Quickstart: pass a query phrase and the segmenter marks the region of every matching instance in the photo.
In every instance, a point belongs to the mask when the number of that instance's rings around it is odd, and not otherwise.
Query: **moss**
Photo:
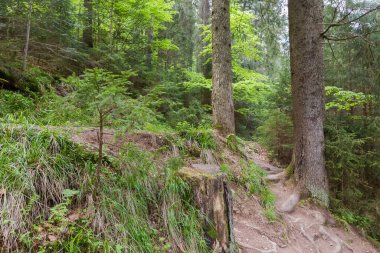
[[[287,179],[291,178],[293,176],[295,167],[294,164],[294,160],[292,160],[290,164],[286,167],[285,171],[285,175]]]
[[[329,206],[329,197],[327,191],[324,189],[320,189],[322,188],[311,185],[308,185],[307,188],[311,196],[315,201],[322,206],[327,207]]]
[[[215,240],[217,239],[217,232],[214,226],[210,225],[208,225],[205,230],[207,235],[212,239]]]

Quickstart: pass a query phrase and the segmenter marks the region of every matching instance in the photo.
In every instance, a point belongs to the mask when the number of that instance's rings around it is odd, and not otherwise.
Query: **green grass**
[[[107,167],[102,168],[100,185],[95,185],[96,155],[85,151],[60,132],[38,129],[23,119],[9,120],[0,127],[0,188],[2,196],[0,203],[1,214],[0,219],[0,231],[2,235],[2,250],[17,250],[23,252],[32,247],[41,252],[62,251],[67,252],[166,252],[174,249],[189,252],[208,252],[206,244],[203,238],[203,216],[194,206],[191,187],[177,175],[177,171],[182,165],[181,158],[171,159],[164,165],[156,165],[153,153],[142,151],[132,145],[123,146],[120,157],[109,159]],[[69,217],[72,212],[87,213],[77,220],[71,221]],[[50,240],[42,235],[48,233],[56,239]],[[96,189],[97,194],[95,200],[93,193]]]
[[[245,186],[250,194],[255,194],[259,196],[261,203],[264,208],[264,213],[268,220],[272,222],[277,220],[277,215],[275,209],[275,196],[270,190],[267,184],[264,179],[266,172],[252,162],[248,162],[243,160],[241,162],[242,174],[240,180],[241,184]]]

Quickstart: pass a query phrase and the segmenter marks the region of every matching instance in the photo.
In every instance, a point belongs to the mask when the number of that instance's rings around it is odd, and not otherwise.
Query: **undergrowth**
[[[267,184],[264,179],[266,172],[252,162],[242,160],[240,161],[241,175],[239,176],[234,175],[231,169],[227,164],[223,164],[220,168],[227,176],[228,180],[233,181],[242,186],[245,187],[249,194],[254,194],[259,196],[261,204],[264,209],[264,214],[269,221],[273,222],[277,220],[277,214],[275,208],[275,196],[270,190]]]
[[[273,222],[277,219],[277,215],[275,209],[275,196],[270,190],[267,184],[264,179],[267,173],[255,164],[253,162],[241,161],[242,174],[241,179],[241,183],[246,186],[250,194],[255,194],[260,196],[261,203],[264,208],[264,213],[268,220]]]
[[[157,165],[153,159],[153,154],[141,151],[132,145],[124,146],[119,158],[110,159],[101,172],[101,185],[95,185],[94,174],[96,163],[95,155],[84,150],[59,132],[38,128],[21,119],[9,119],[1,126],[0,173],[0,233],[3,251],[27,251],[52,252],[60,250],[67,252],[166,252],[174,250],[185,252],[209,252],[203,237],[202,223],[198,222],[203,218],[192,202],[192,194],[190,186],[176,175],[176,171],[183,165],[180,158],[172,159],[163,165]],[[92,194],[96,188],[96,199]]]

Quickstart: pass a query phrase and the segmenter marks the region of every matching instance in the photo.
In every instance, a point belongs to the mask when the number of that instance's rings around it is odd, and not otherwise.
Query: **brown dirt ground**
[[[300,253],[313,252],[328,253],[375,253],[379,251],[351,227],[347,230],[337,224],[337,223],[328,211],[313,204],[300,202],[292,213],[285,213],[280,211],[281,204],[288,199],[293,192],[291,185],[282,177],[280,181],[271,183],[270,187],[276,198],[276,209],[280,217],[278,221],[271,223],[267,221],[263,213],[263,210],[257,198],[247,196],[241,188],[233,186],[235,195],[234,202],[234,229],[237,241],[243,253]],[[281,169],[269,163],[263,150],[257,147],[257,144],[251,144],[254,146],[246,147],[247,156],[257,164],[268,171],[268,175],[273,171],[277,173],[281,172]]]

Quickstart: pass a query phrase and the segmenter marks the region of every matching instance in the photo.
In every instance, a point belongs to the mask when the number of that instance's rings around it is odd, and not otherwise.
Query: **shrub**
[[[290,163],[292,154],[293,142],[293,126],[289,116],[285,114],[279,110],[273,110],[266,120],[263,125],[258,128],[257,133],[260,143],[268,149],[270,158],[275,159],[279,161],[284,164]]]

